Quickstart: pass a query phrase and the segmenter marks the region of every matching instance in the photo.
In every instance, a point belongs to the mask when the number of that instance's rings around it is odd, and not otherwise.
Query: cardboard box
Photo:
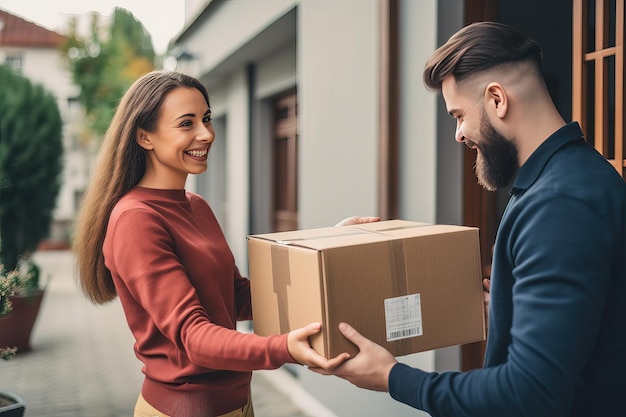
[[[485,330],[478,228],[418,223],[400,220],[392,220],[352,226],[332,227],[248,236],[248,247],[254,330],[259,335],[281,334],[313,322],[322,322],[322,332],[311,339],[312,348],[329,359],[345,351],[355,355],[359,350],[338,331],[337,326],[342,320],[352,325],[365,336],[388,349],[395,357],[448,346],[485,340]]]

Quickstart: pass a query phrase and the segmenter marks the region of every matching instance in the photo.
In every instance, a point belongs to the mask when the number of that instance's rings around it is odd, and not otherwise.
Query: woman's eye
[[[188,127],[192,125],[191,121],[187,120],[183,121],[180,125],[182,127]]]
[[[205,116],[203,119],[203,123],[210,123],[212,121],[212,117],[210,116]]]

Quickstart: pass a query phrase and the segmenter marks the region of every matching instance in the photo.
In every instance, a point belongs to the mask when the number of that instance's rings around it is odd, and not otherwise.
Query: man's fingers
[[[345,322],[341,322],[338,327],[341,333],[349,340],[360,348],[367,340],[367,339],[360,334],[357,330]]]
[[[331,371],[338,366],[342,364],[345,360],[349,359],[350,355],[346,353],[343,353],[331,359],[327,359],[315,352],[308,358],[308,365],[311,370]]]
[[[309,366],[308,369],[316,373],[323,375],[335,375],[332,372],[319,367],[317,367]]]

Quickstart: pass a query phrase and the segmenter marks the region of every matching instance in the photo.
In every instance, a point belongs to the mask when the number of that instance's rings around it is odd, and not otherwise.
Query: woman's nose
[[[209,142],[213,142],[215,138],[215,133],[212,127],[212,125],[207,125],[209,126],[202,125],[200,132],[198,134],[198,139],[204,141]]]

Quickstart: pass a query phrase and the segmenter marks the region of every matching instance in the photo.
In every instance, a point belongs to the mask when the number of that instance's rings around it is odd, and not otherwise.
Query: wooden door
[[[484,277],[490,277],[491,255],[499,220],[497,198],[495,193],[487,191],[477,183],[474,167],[477,152],[465,147],[463,161],[463,216],[465,225],[479,228],[481,259]],[[494,0],[466,0],[465,7],[465,25],[480,21],[496,21],[498,14],[498,2]],[[483,365],[486,342],[477,342],[462,346],[461,353],[461,369],[465,371],[482,367]]]
[[[280,97],[275,101],[274,108],[273,168],[273,225],[274,231],[285,231],[297,229],[297,110],[296,93],[292,92]]]

